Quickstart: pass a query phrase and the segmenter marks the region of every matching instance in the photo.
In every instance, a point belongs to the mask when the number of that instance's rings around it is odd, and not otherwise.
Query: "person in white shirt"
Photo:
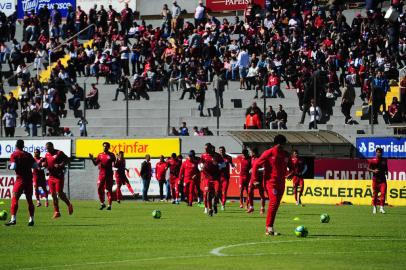
[[[198,27],[202,22],[203,24],[205,23],[206,13],[206,9],[204,5],[202,0],[199,0],[198,5],[195,10],[194,19],[195,23],[195,27]]]
[[[16,124],[16,118],[14,114],[10,112],[10,108],[7,108],[6,112],[3,116],[2,120],[4,121],[5,125],[5,136],[8,137],[14,137],[15,130]]]
[[[239,70],[240,80],[240,89],[245,89],[245,81],[247,76],[247,72],[249,67],[250,59],[249,55],[244,45],[238,55],[237,60],[236,66],[237,66]]]
[[[182,12],[181,8],[177,3],[177,1],[173,1],[172,12],[171,29],[172,31],[177,32],[177,30],[180,25],[179,25],[181,17],[181,12]]]
[[[246,85],[247,83],[247,90],[251,90],[252,87],[255,90],[257,75],[258,77],[258,72],[259,68],[258,67],[255,63],[256,62],[252,62],[250,67],[248,71]]]
[[[310,119],[309,125],[309,129],[317,129],[317,123],[318,125],[321,118],[321,114],[322,114],[320,107],[316,105],[315,107],[315,103],[314,99],[311,99],[311,105],[309,109]]]

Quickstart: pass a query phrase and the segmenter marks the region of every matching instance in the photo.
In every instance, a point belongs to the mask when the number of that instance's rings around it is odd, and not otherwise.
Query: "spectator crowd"
[[[18,121],[26,130],[28,135],[37,136],[37,127],[42,125],[43,135],[58,136],[66,133],[60,122],[60,118],[66,117],[67,109],[71,109],[79,119],[82,115],[80,109],[81,103],[88,109],[100,109],[98,85],[100,78],[104,78],[104,83],[118,85],[113,101],[117,100],[119,93],[123,93],[124,99],[149,100],[149,91],[182,91],[181,99],[185,98],[194,99],[201,116],[223,107],[223,93],[229,81],[239,81],[240,90],[252,93],[253,98],[280,98],[277,113],[270,106],[264,114],[258,107],[248,109],[245,116],[245,129],[273,128],[286,130],[288,117],[283,108],[283,100],[287,89],[294,89],[297,94],[297,106],[302,112],[300,124],[304,123],[307,114],[310,120],[309,128],[317,128],[317,124],[328,122],[336,102],[340,102],[346,124],[355,124],[350,112],[356,98],[372,104],[368,112],[373,114],[372,120],[377,123],[381,108],[384,121],[388,123],[405,122],[405,97],[400,101],[395,97],[387,110],[385,98],[391,86],[397,83],[400,68],[406,66],[406,17],[403,13],[403,1],[393,1],[392,7],[400,13],[396,19],[384,19],[385,13],[377,4],[369,4],[365,16],[358,12],[350,22],[343,14],[345,1],[329,1],[329,5],[321,5],[315,0],[269,0],[264,10],[252,3],[247,5],[243,18],[218,20],[199,0],[192,21],[185,18],[186,11],[175,1],[162,7],[160,25],[155,26],[137,18],[136,14],[126,3],[122,10],[96,5],[89,10],[69,8],[65,21],[56,6],[50,10],[45,6],[36,12],[26,12],[21,22],[23,31],[21,37],[16,37],[17,13],[7,17],[0,12],[0,62],[9,65],[10,73],[0,69],[0,83],[4,75],[10,85],[17,85],[21,88],[19,100],[1,90],[2,117],[7,136],[13,136]],[[79,76],[95,77],[96,81],[87,93],[76,83]],[[206,94],[209,87],[213,88],[217,101],[215,108],[205,108]],[[54,63],[48,82],[44,83],[38,77],[39,71],[46,68]],[[83,129],[87,123],[86,118],[78,121],[81,135],[88,134]],[[195,128],[194,134],[210,134],[208,130]],[[172,134],[185,135],[184,129],[173,128]],[[70,58],[64,66],[61,59],[66,53]],[[355,87],[361,88],[359,98],[355,94]],[[93,40],[85,44],[80,40]]]

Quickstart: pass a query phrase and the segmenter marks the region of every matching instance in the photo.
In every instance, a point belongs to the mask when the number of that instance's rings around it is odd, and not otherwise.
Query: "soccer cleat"
[[[264,207],[261,207],[260,210],[260,215],[264,215],[265,211]]]
[[[71,203],[68,207],[68,211],[69,215],[72,215],[73,213],[73,206]]]
[[[266,230],[266,231],[265,235],[268,236],[277,236],[281,234],[279,233],[275,231],[274,231],[273,227],[268,227]]]
[[[243,204],[239,204],[241,205],[239,206],[241,209],[244,208]]]
[[[54,212],[53,218],[56,219],[62,216],[61,215],[59,212],[58,212]]]
[[[42,205],[40,201],[37,201],[36,207],[40,207]]]
[[[208,211],[208,215],[212,217],[213,215],[213,211],[214,213],[213,209],[211,209]]]
[[[28,222],[28,226],[34,226],[34,221],[33,220]]]
[[[254,208],[252,207],[251,207],[245,212],[249,214],[254,212]]]
[[[172,204],[176,204],[176,201],[174,200],[172,200]]]
[[[383,207],[380,207],[380,213],[385,214],[386,213]]]
[[[223,211],[225,211],[225,206],[223,204],[221,207],[222,212]]]
[[[214,214],[217,214],[218,212],[217,204],[214,204],[213,206],[214,210]]]
[[[108,205],[106,209],[107,210],[111,210],[111,205]]]
[[[103,202],[103,204],[101,204],[99,210],[104,210],[102,209],[106,208],[106,206]]]
[[[12,226],[16,225],[16,220],[10,220],[9,222],[5,223],[5,226]]]
[[[205,206],[204,210],[204,214],[207,214],[208,212],[208,210]]]
[[[48,200],[46,200],[45,205],[47,207],[49,207],[49,204]]]
[[[120,204],[122,202],[119,200],[117,200],[117,203]]]
[[[372,213],[375,214],[376,214],[377,211],[376,206],[373,206],[373,210]]]

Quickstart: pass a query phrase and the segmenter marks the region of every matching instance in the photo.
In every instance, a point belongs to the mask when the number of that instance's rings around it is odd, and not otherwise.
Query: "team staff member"
[[[105,190],[107,190],[107,194],[108,202],[107,210],[111,210],[112,201],[113,171],[113,165],[116,161],[116,157],[113,153],[109,151],[110,147],[110,143],[104,141],[103,146],[103,152],[98,154],[96,160],[90,152],[89,156],[92,161],[94,165],[99,167],[99,174],[97,183],[99,200],[100,200],[100,210],[106,209],[105,200]]]
[[[280,134],[277,134],[274,139],[274,146],[263,153],[253,164],[251,178],[253,182],[258,182],[258,174],[260,167],[266,168],[264,178],[266,185],[266,189],[268,190],[269,202],[268,210],[266,220],[266,235],[279,235],[274,229],[274,222],[285,188],[285,178],[287,174],[287,168],[292,169],[292,166],[290,162],[290,154],[284,150],[284,146],[286,143],[286,137]]]
[[[28,226],[34,226],[34,213],[35,209],[34,205],[32,201],[33,189],[33,181],[32,168],[37,168],[38,165],[35,161],[31,154],[23,150],[24,148],[24,140],[17,140],[16,145],[16,149],[10,157],[10,161],[9,170],[15,170],[16,176],[16,180],[13,187],[12,193],[11,208],[10,212],[11,214],[11,220],[4,225],[9,226],[16,225],[16,216],[18,208],[18,201],[23,192],[25,193],[27,204],[28,202],[29,219]]]
[[[380,196],[379,200],[380,206],[380,213],[384,214],[386,213],[384,209],[386,192],[387,192],[387,185],[386,178],[388,171],[387,159],[382,157],[383,153],[383,148],[376,148],[376,157],[368,161],[368,171],[373,173],[372,182],[373,196],[372,200],[373,210],[373,214],[376,214],[377,210],[376,205],[377,207],[378,194],[380,191]]]
[[[301,201],[301,198],[303,193],[304,187],[304,180],[303,175],[305,174],[307,170],[307,166],[304,161],[299,155],[298,150],[295,150],[292,152],[291,163],[293,167],[292,171],[289,173],[287,178],[289,179],[293,177],[293,186],[295,201],[296,201],[296,205],[300,205],[304,206]],[[298,191],[299,188],[299,193]]]
[[[221,196],[221,204],[222,204],[221,208],[224,212],[225,208],[225,204],[227,199],[227,193],[229,185],[230,175],[230,167],[235,167],[235,166],[232,161],[232,157],[231,156],[226,154],[226,150],[224,146],[220,146],[219,149],[221,157],[223,160],[223,166],[220,171],[220,176]]]
[[[44,169],[41,165],[45,162],[45,158],[40,157],[40,150],[35,148],[34,153],[34,158],[36,162],[38,165],[38,167],[33,169],[33,181],[36,199],[37,199],[37,207],[40,207],[41,205],[39,190],[39,187],[41,187],[44,193],[44,194],[46,201],[46,206],[47,208],[49,204],[48,199],[48,193]]]
[[[251,158],[247,149],[243,149],[242,153],[241,162],[241,166],[239,182],[239,186],[240,194],[239,198],[240,202],[240,208],[244,208],[244,191],[245,189],[247,196],[246,203],[247,207],[249,203],[248,200],[248,186],[250,181],[251,175],[251,166],[252,168]]]
[[[191,150],[188,155],[188,158],[182,163],[179,174],[179,180],[184,182],[184,189],[188,204],[188,206],[192,206],[195,191],[195,187],[198,182],[198,180],[197,182],[199,172],[198,167],[198,160],[195,155],[195,151]]]
[[[163,155],[160,156],[160,160],[156,165],[155,170],[156,178],[159,184],[160,194],[160,200],[162,201],[164,200],[163,191],[164,184],[166,184],[166,174],[169,167],[168,161],[167,163]],[[169,191],[168,193],[169,188],[167,188],[167,193],[166,198],[168,201],[169,197]]]
[[[54,213],[53,218],[58,218],[62,215],[60,215],[58,198],[62,200],[68,207],[68,211],[69,215],[73,215],[73,207],[63,190],[64,186],[64,178],[65,168],[69,161],[69,159],[64,152],[59,150],[55,149],[52,142],[47,142],[46,145],[47,152],[45,156],[45,161],[43,166],[46,167],[49,173],[48,183],[50,192],[53,200],[54,209]]]

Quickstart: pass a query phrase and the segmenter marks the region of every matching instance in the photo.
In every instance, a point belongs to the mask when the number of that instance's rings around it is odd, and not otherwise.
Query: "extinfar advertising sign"
[[[40,149],[40,156],[44,157],[46,150],[45,146],[47,142],[51,142],[54,144],[54,148],[63,151],[69,158],[71,155],[71,140],[24,140],[24,146],[25,144],[24,150],[32,154],[33,154],[35,149]],[[0,140],[0,158],[4,159],[8,159],[14,151],[15,149],[16,140]]]
[[[206,0],[206,4],[207,8],[211,11],[215,11],[236,10],[244,10],[249,3],[252,2],[262,7],[262,9],[265,5],[265,0]]]
[[[75,11],[76,4],[76,0],[18,0],[17,5],[17,14],[19,19],[23,19],[25,12],[30,12],[35,9],[35,13],[38,13],[39,9],[45,7],[43,6],[47,6],[49,10],[52,10],[54,5],[56,4],[63,18],[65,18],[67,14],[68,8],[70,6],[72,6]]]
[[[0,12],[2,12],[7,16],[9,16],[13,14],[15,10],[15,7],[14,0],[1,0],[0,3]]]
[[[360,137],[362,138],[356,138],[357,156],[367,158],[375,157],[375,152],[378,147],[383,148],[383,157],[390,158],[406,158],[406,137]]]

